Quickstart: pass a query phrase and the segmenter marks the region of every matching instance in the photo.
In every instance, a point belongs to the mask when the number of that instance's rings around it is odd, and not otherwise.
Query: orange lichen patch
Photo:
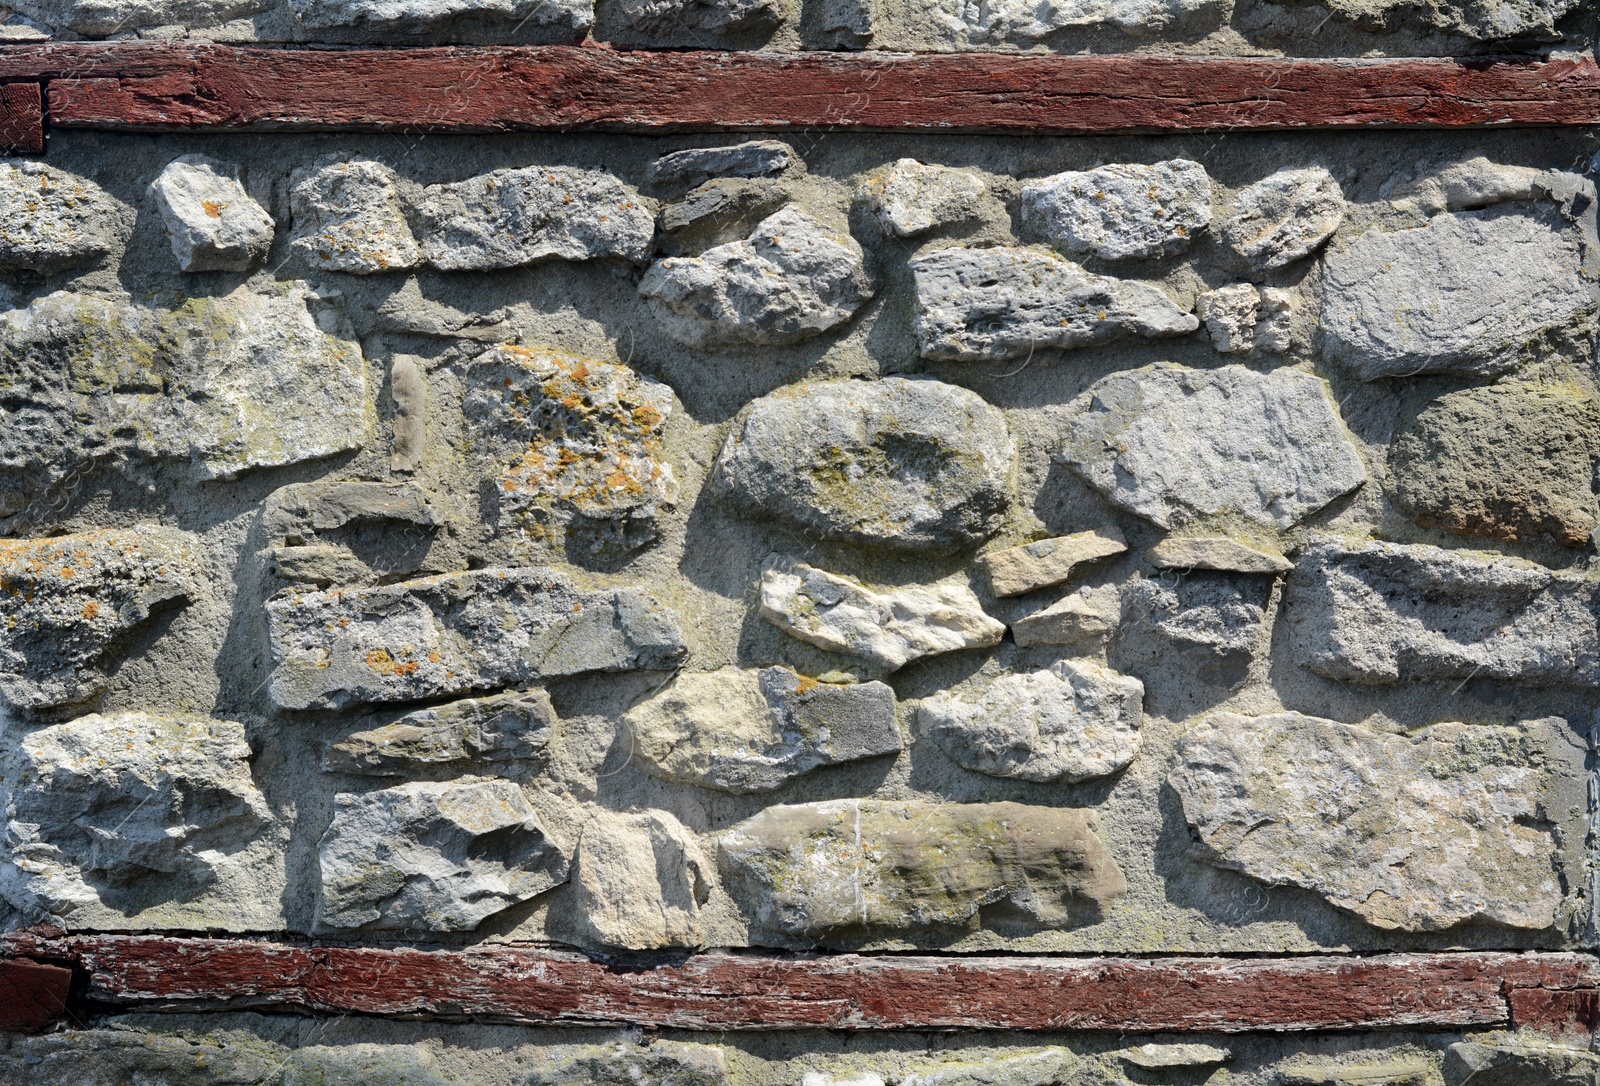
[[[207,216],[213,218],[220,218],[223,210],[227,205],[223,202],[212,200],[203,200],[201,203],[204,211]]]
[[[429,662],[437,664],[441,659],[440,654],[436,651],[430,651],[428,658]]]
[[[798,675],[798,685],[797,692],[803,694],[808,693],[819,688],[822,684],[814,678],[803,675]]]
[[[98,616],[100,608],[98,602],[90,601],[83,606],[82,615],[85,619],[93,619]]]

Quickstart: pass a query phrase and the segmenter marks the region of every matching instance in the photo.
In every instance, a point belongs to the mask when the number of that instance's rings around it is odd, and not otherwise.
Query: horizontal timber
[[[1529,1005],[1534,1026],[1554,1033],[1584,1026],[1559,1019],[1565,1007],[1584,1015],[1600,982],[1600,963],[1591,955],[1563,953],[1467,953],[1265,958],[1122,958],[705,954],[658,964],[611,964],[562,950],[507,946],[436,950],[295,944],[249,940],[117,935],[54,936],[15,932],[0,943],[12,956],[72,966],[86,978],[84,998],[104,1004],[164,1010],[269,1009],[566,1025],[624,1024],[693,1030],[790,1029],[953,1029],[1172,1031],[1228,1032],[1496,1027],[1518,1025],[1517,1003]],[[1521,998],[1534,993],[1573,993],[1572,997]]]
[[[180,43],[16,45],[0,48],[0,81],[46,82],[49,123],[59,127],[172,130],[276,130],[485,132],[516,130],[650,131],[828,129],[1053,134],[1390,127],[1455,128],[1600,124],[1600,71],[1592,58],[1529,60],[1388,59],[1384,60],[942,54],[621,51],[581,46],[367,49],[269,48]]]

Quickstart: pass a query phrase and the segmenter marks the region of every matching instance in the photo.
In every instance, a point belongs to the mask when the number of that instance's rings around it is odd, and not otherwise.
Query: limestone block
[[[133,213],[92,181],[33,160],[0,160],[0,268],[31,271],[51,275],[97,261],[121,247],[132,225]]]
[[[527,1078],[527,1086],[685,1086],[724,1086],[727,1080],[726,1060],[721,1046],[679,1042],[656,1039],[647,1044],[625,1043],[556,1050],[562,1054],[537,1067]]]
[[[319,533],[331,532],[354,525],[391,523],[426,529],[437,528],[442,522],[442,516],[427,491],[411,481],[352,481],[320,480],[314,482],[291,484],[273,491],[263,505],[261,517],[262,532],[270,540],[298,544],[317,539]]]
[[[180,268],[185,272],[246,271],[267,257],[276,227],[270,215],[244,190],[238,167],[200,155],[184,155],[166,166],[150,187]]]
[[[189,533],[153,524],[127,529],[101,529],[44,539],[0,540],[0,696],[15,709],[39,709],[78,702],[94,696],[105,686],[110,651],[130,632],[144,625],[158,607],[190,602],[202,592],[204,559],[198,539]]]
[[[274,704],[283,709],[344,708],[362,703],[403,701],[534,683],[548,677],[595,671],[672,670],[682,662],[687,650],[675,616],[643,591],[635,588],[581,591],[553,570],[521,567],[469,571],[368,588],[278,595],[265,604],[274,667],[268,692]]]
[[[1345,1062],[1327,1058],[1295,1063],[1281,1069],[1278,1080],[1286,1086],[1426,1086],[1433,1081],[1433,1065],[1427,1060],[1402,1058],[1377,1061]]]
[[[834,381],[793,385],[751,402],[738,416],[717,461],[717,473],[732,497],[749,515],[780,518],[824,537],[909,550],[948,552],[972,546],[997,531],[1010,502],[1009,483],[1016,448],[1002,412],[968,390],[933,380],[885,378],[872,381]]]
[[[770,558],[762,571],[760,587],[760,615],[792,636],[829,651],[858,655],[893,671],[918,658],[945,652],[993,646],[1001,642],[1006,626],[985,614],[976,596],[964,585],[953,583],[907,587],[880,594],[850,580],[792,560]]]
[[[904,932],[963,924],[984,906],[1004,900],[1043,924],[1064,924],[1092,914],[1127,888],[1123,875],[1095,833],[1092,812],[1009,803],[942,804],[919,801],[838,800],[819,803],[770,807],[719,835],[719,856],[726,888],[758,923],[776,932],[813,939],[846,932]]]
[[[639,290],[670,336],[692,347],[795,344],[847,322],[875,292],[865,270],[861,248],[849,235],[831,232],[798,208],[788,207],[760,222],[748,239],[714,247],[695,257],[668,258],[653,264],[640,281]]]
[[[373,792],[337,795],[333,821],[318,843],[320,877],[315,926],[320,931],[361,928],[423,932],[470,931],[488,917],[567,881],[569,862],[566,850],[551,839],[523,793],[511,781],[465,779],[446,783],[413,782]]]
[[[642,760],[648,772],[662,778],[735,793],[768,792],[815,768],[899,752],[906,746],[896,722],[894,691],[882,682],[841,685],[817,682],[780,666],[757,670],[726,668],[711,672],[680,674],[670,686],[630,711],[624,721],[633,754]]]
[[[1430,372],[1489,377],[1517,368],[1539,344],[1569,338],[1585,343],[1594,336],[1595,298],[1581,271],[1578,232],[1554,227],[1535,217],[1510,210],[1437,214],[1424,227],[1388,232],[1373,229],[1327,255],[1323,322],[1327,353],[1364,381]]]
[[[911,259],[916,299],[915,329],[922,358],[950,361],[993,361],[1029,356],[1037,349],[1071,349],[1134,335],[1155,338],[1189,334],[1200,325],[1195,315],[1183,311],[1156,286],[1089,273],[1077,264],[1046,253],[1023,248],[955,249],[938,250]]]
[[[917,711],[919,725],[961,766],[990,775],[1038,782],[1087,780],[1117,772],[1129,765],[1141,746],[1143,683],[1108,668],[1079,661],[1062,661],[1045,670],[1001,677],[988,685],[975,700],[953,691],[922,700]]]
[[[333,1045],[308,1045],[295,1049],[277,1062],[281,1065],[280,1075],[266,1079],[262,1086],[362,1086],[465,1086],[461,1078],[441,1071],[427,1046],[355,1042]]]
[[[1105,376],[1072,402],[1066,439],[1059,457],[1114,504],[1164,527],[1235,518],[1285,530],[1363,483],[1366,477],[1361,458],[1345,433],[1324,382],[1311,374],[1287,369],[1261,374],[1235,365],[1200,371],[1166,363]]]
[[[774,29],[785,20],[785,5],[779,0],[621,0],[619,10],[624,21],[636,29],[660,33],[687,28],[716,34],[757,33]]]
[[[1083,1061],[1069,1049],[1053,1046],[1020,1051],[1008,1050],[1008,1054],[995,1056],[981,1060],[951,1059],[913,1071],[899,1079],[900,1086],[1054,1086],[1071,1081],[1068,1076]]]
[[[1385,30],[1414,25],[1421,29],[1461,35],[1471,41],[1488,42],[1514,39],[1552,41],[1561,40],[1555,25],[1562,17],[1578,8],[1580,0],[1517,0],[1513,3],[1489,3],[1470,0],[1439,0],[1421,5],[1395,0],[1332,0],[1328,7],[1331,14],[1368,30]]]
[[[705,938],[700,913],[715,877],[715,867],[702,851],[694,834],[673,816],[660,810],[629,814],[597,810],[582,831],[573,868],[578,922],[591,944],[634,950],[703,946]]]
[[[107,1028],[70,1028],[32,1036],[13,1035],[0,1055],[0,1078],[12,1086],[124,1086],[131,1083],[158,1083],[162,1086],[257,1086],[272,1079],[285,1063],[283,1048],[239,1031],[218,1031],[205,1035],[135,1030],[120,1021]],[[426,1082],[385,1079],[389,1086],[437,1086]],[[335,1082],[324,1086],[354,1086]]]
[[[663,207],[659,216],[664,250],[674,255],[690,253],[706,247],[735,242],[749,234],[757,223],[783,207],[791,197],[788,185],[770,178],[719,177],[707,181],[687,193],[681,200]]]
[[[1294,568],[1294,564],[1280,554],[1265,551],[1225,537],[1169,537],[1149,549],[1148,558],[1158,568],[1181,569],[1199,569],[1245,573],[1273,574],[1286,572]]]
[[[787,143],[774,140],[754,140],[732,145],[687,149],[668,153],[657,158],[647,170],[647,184],[663,188],[676,187],[688,189],[716,177],[754,178],[776,176],[786,171],[798,158]]]
[[[516,267],[548,259],[583,260],[618,258],[634,263],[648,262],[655,228],[655,205],[605,171],[561,166],[534,166],[499,170],[458,182],[426,186],[417,204],[418,236],[429,264],[444,270],[484,270]]]
[[[1068,645],[1088,649],[1105,642],[1120,622],[1120,594],[1114,585],[1094,589],[1084,588],[1043,609],[1014,620],[1010,628],[1018,648],[1042,645]]]
[[[558,720],[547,693],[537,688],[466,699],[414,711],[380,727],[356,732],[323,748],[322,771],[386,777],[407,776],[434,766],[454,766],[464,771],[477,764],[513,761],[543,763]]]
[[[427,381],[422,365],[414,358],[402,356],[392,360],[390,367],[390,393],[394,405],[393,432],[393,454],[390,465],[395,473],[411,473],[420,469],[426,449],[427,421]]]
[[[1491,1043],[1469,1040],[1457,1042],[1447,1049],[1443,1066],[1444,1079],[1448,1086],[1536,1086],[1591,1086],[1600,1076],[1600,1055],[1577,1048],[1552,1044],[1537,1035],[1521,1034],[1513,1040]]]
[[[1122,1049],[1117,1054],[1120,1061],[1131,1067],[1152,1071],[1168,1071],[1181,1068],[1210,1068],[1222,1065],[1231,1059],[1231,1053],[1229,1049],[1198,1043],[1178,1043],[1170,1044],[1148,1043],[1143,1045]]]
[[[1077,566],[1101,558],[1126,552],[1128,546],[1120,531],[1114,524],[1100,528],[1042,540],[981,555],[976,561],[987,573],[993,593],[998,597],[1016,596],[1063,583],[1069,579]]]
[[[202,27],[214,26],[262,11],[271,6],[272,0],[20,0],[10,6],[14,11],[58,30],[67,30],[93,39],[139,29],[180,25]]]
[[[296,169],[291,176],[291,206],[296,232],[291,248],[305,256],[314,268],[364,275],[414,268],[424,260],[400,205],[394,171],[381,163],[363,159],[331,162],[313,169]]]
[[[1583,748],[1562,720],[1537,721],[1521,726],[1441,724],[1412,735],[1385,734],[1292,712],[1251,718],[1220,712],[1179,740],[1180,763],[1169,778],[1206,861],[1273,885],[1299,885],[1382,930],[1438,931],[1475,918],[1534,931],[1552,926],[1563,901],[1556,809],[1584,789]]]
[[[1600,631],[1597,627],[1594,587],[1579,575],[1552,572],[1531,562],[1501,556],[1381,542],[1355,544],[1329,538],[1310,541],[1296,556],[1296,570],[1288,579],[1286,615],[1294,659],[1314,672],[1332,679],[1367,684],[1480,679],[1526,684],[1592,688],[1600,686]]]
[[[427,30],[457,19],[490,20],[515,23],[520,30],[523,26],[542,27],[580,34],[593,24],[593,0],[290,0],[290,7],[300,25],[313,30],[348,27]]]
[[[1233,200],[1219,229],[1220,238],[1259,272],[1280,268],[1313,253],[1335,233],[1343,220],[1346,202],[1338,181],[1322,166],[1282,169],[1242,190]]]
[[[273,577],[295,584],[309,584],[320,588],[360,583],[371,580],[373,571],[369,565],[348,548],[337,544],[312,543],[314,544],[272,547],[268,551],[269,558],[268,569]]]
[[[1416,210],[1431,216],[1442,211],[1476,210],[1501,203],[1532,200],[1549,193],[1550,179],[1547,171],[1528,167],[1500,164],[1480,155],[1435,169],[1421,171],[1417,176],[1400,182],[1393,181],[1385,185],[1382,194],[1393,198],[1397,206]]]
[[[1045,5],[1019,0],[1001,0],[980,5],[956,3],[952,0],[936,0],[930,6],[935,24],[954,48],[1006,43],[1032,45],[1071,29],[1099,30],[1114,29],[1137,39],[1169,33],[1196,33],[1225,21],[1232,9],[1231,0],[1066,0]]]
[[[1196,298],[1196,313],[1204,323],[1213,345],[1219,353],[1227,354],[1248,352],[1255,347],[1255,332],[1261,300],[1260,294],[1255,286],[1246,283],[1230,285],[1203,293]]]
[[[987,195],[987,184],[973,171],[923,163],[911,158],[902,158],[870,177],[858,192],[857,198],[875,215],[885,234],[897,237],[911,237],[937,228],[970,220],[977,215],[982,199]]]
[[[1211,182],[1202,165],[1188,160],[1175,159],[1152,164],[1113,164],[1086,171],[1069,171],[1023,185],[1019,198],[1022,227],[1068,254],[1088,254],[1112,261],[1171,256],[1186,251],[1196,235],[1207,228],[1211,219]]]
[[[1253,336],[1255,349],[1271,353],[1283,353],[1288,351],[1292,344],[1292,329],[1293,315],[1296,307],[1294,293],[1288,289],[1267,287],[1259,289],[1259,302],[1256,317],[1257,321]]]
[[[1138,579],[1126,587],[1122,603],[1122,623],[1118,636],[1122,652],[1150,667],[1175,658],[1191,666],[1204,682],[1237,689],[1246,679],[1251,661],[1260,649],[1271,583],[1265,578],[1238,577],[1214,573],[1192,573],[1180,579],[1166,580]]]

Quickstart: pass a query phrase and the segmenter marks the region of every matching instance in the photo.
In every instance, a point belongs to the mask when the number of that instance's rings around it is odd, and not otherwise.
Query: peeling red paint
[[[15,154],[41,154],[44,149],[44,115],[42,89],[38,82],[0,83],[0,153]]]
[[[38,1032],[65,1012],[72,975],[71,970],[60,966],[25,960],[0,960],[0,1030],[11,1032]]]
[[[1559,990],[1540,988],[1519,988],[1507,992],[1514,1027],[1529,1028],[1555,1035],[1592,1036],[1600,1026],[1600,987]]]

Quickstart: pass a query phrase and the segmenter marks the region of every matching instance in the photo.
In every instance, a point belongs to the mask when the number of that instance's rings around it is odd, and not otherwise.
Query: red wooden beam
[[[702,1030],[833,1028],[1178,1031],[1220,1032],[1495,1027],[1512,1024],[1511,997],[1524,989],[1574,991],[1600,987],[1600,966],[1592,955],[1475,953],[1292,957],[1264,959],[859,956],[847,954],[810,957],[716,954],[656,965],[609,965],[572,952],[507,946],[438,950],[302,945],[240,940],[107,935],[44,937],[20,933],[4,939],[10,953],[76,963],[88,976],[87,999],[131,1007],[184,1010],[257,1008],[572,1025],[622,1024]],[[1551,1029],[1554,1012],[1545,1010],[1542,1028]]]
[[[200,130],[405,130],[449,132],[589,129],[615,131],[782,129],[809,128],[1048,134],[1374,127],[1440,128],[1600,124],[1600,71],[1592,57],[1537,61],[1428,59],[1350,60],[968,54],[629,52],[577,46],[333,50],[170,43],[11,45],[0,52],[0,80],[48,80],[50,123],[64,127]]]
[[[0,83],[0,153],[13,154],[41,154],[44,149],[44,110],[41,84],[37,82]]]
[[[38,1032],[66,1011],[72,972],[61,966],[18,959],[0,960],[0,1029],[9,1032]]]

